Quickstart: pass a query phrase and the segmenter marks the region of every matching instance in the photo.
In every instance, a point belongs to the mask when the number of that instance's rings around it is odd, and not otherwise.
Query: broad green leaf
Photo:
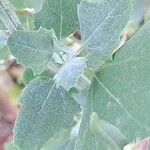
[[[9,37],[9,33],[8,32],[4,30],[0,30],[0,49],[4,47],[7,43],[8,37]]]
[[[78,7],[78,16],[80,25],[80,29],[82,40],[82,46],[88,49],[91,53],[102,55],[106,55],[111,56],[112,51],[117,48],[119,41],[119,37],[124,28],[128,21],[130,16],[130,11],[131,7],[130,4],[130,0],[111,0],[113,1],[107,0],[82,0],[79,6]]]
[[[142,139],[150,135],[150,117],[149,119],[150,108],[149,110],[150,103],[149,99],[150,95],[150,89],[149,84],[150,78],[149,74],[150,74],[149,66],[150,62],[150,47],[149,43],[150,37],[150,21],[142,27],[142,28],[132,39],[128,41],[126,45],[117,52],[114,57],[114,61],[105,64],[96,75],[92,85],[89,92],[89,99],[91,102],[91,106],[92,110],[98,114],[102,120],[106,120],[118,128],[130,141],[138,139]]]
[[[48,29],[54,28],[55,31],[58,38],[65,37],[69,35],[75,31],[78,27],[77,14],[77,4],[81,1],[79,0],[44,0],[43,3],[41,10],[37,13],[36,13],[34,17],[35,19],[35,26],[37,30],[40,26],[47,28]]]
[[[84,109],[83,116],[81,123],[79,132],[77,140],[75,147],[75,150],[112,150],[112,146],[115,150],[122,150],[123,146],[127,144],[128,142],[128,141],[120,131],[114,126],[110,124],[110,123],[100,119],[99,118],[96,113],[92,112],[91,101],[87,101],[86,105]]]
[[[82,57],[77,57],[75,58],[74,58],[65,64],[58,72],[55,76],[54,79],[56,83],[57,88],[58,87],[62,86],[63,87],[68,91],[73,87],[77,84],[76,83],[81,75],[83,74],[84,69],[86,66],[86,59]]]
[[[20,21],[15,13],[15,12],[10,4],[8,0],[0,0],[0,19],[5,25],[8,30],[12,30],[21,29],[22,27],[22,26]]]
[[[47,30],[43,28],[41,28],[37,31],[28,32],[22,31],[14,31],[10,37],[8,41],[8,43],[10,50],[11,54],[17,59],[18,63],[22,64],[23,65],[27,68],[33,69],[34,75],[42,73],[47,67],[48,64],[51,58],[51,56],[53,52],[53,30]]]
[[[72,99],[70,94],[66,92],[63,88],[56,88],[55,83],[54,85],[52,81],[45,79],[37,78],[28,84],[23,91],[19,99],[20,101],[21,106],[19,114],[17,118],[16,123],[14,129],[14,143],[19,146],[21,150],[28,150],[26,149],[39,150],[45,143],[45,142],[55,135],[58,131],[59,132],[64,129],[69,127],[72,124],[74,115],[80,111],[80,107],[74,99]]]

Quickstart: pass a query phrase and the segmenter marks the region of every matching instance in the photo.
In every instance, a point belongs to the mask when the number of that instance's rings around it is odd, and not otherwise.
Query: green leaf
[[[8,0],[0,0],[0,19],[5,25],[8,30],[11,30],[22,29],[22,26],[20,21],[15,13],[15,12],[10,4]]]
[[[68,54],[74,53],[73,52],[72,48],[68,46],[64,43],[58,40],[58,38],[54,35],[53,39],[54,41],[54,48],[55,52],[62,52]]]
[[[107,0],[82,0],[79,6],[78,7],[78,16],[80,25],[80,29],[82,40],[83,45],[82,46],[88,49],[91,53],[102,55],[109,55],[111,56],[112,51],[116,48],[117,48],[119,41],[119,37],[122,31],[127,23],[130,16],[130,11],[131,7],[130,4],[130,0],[111,0],[113,1]]]
[[[75,58],[74,58],[65,64],[59,71],[55,76],[54,79],[56,83],[57,88],[58,87],[62,86],[63,87],[68,91],[73,87],[77,84],[76,83],[81,75],[83,74],[84,69],[86,66],[86,59],[82,57],[77,57]]]
[[[96,141],[94,136],[91,131],[90,126],[90,121],[91,109],[91,105],[89,101],[88,100],[84,108],[83,115],[79,131],[77,140],[75,146],[75,150],[98,150],[97,147],[97,141]],[[106,148],[105,146],[104,149]]]
[[[33,69],[34,75],[42,73],[47,67],[48,64],[51,58],[51,56],[53,52],[53,30],[47,30],[43,28],[41,28],[37,31],[28,32],[22,31],[14,31],[10,37],[8,41],[8,43],[10,50],[11,54],[17,59],[18,63],[22,64],[23,65],[27,68]]]
[[[46,143],[42,148],[41,150],[73,150],[74,148],[75,138],[71,138],[70,131],[71,130],[63,130],[57,134],[53,137],[47,142]]]
[[[4,47],[7,43],[8,37],[9,37],[9,33],[5,30],[0,30],[0,49]]]
[[[12,5],[18,8],[22,8],[20,9],[25,8],[34,8],[36,11],[39,10],[42,4],[42,1],[44,0],[20,0],[22,1],[18,0],[9,0]]]
[[[38,150],[43,146],[45,142],[55,135],[58,131],[59,132],[64,129],[69,127],[72,124],[74,115],[80,111],[80,107],[74,99],[72,99],[70,94],[66,92],[63,88],[56,88],[55,84],[53,84],[53,82],[46,79],[37,78],[28,84],[23,91],[19,99],[20,99],[21,107],[14,129],[14,144],[15,144],[20,147],[21,150],[28,150],[26,149]]]
[[[99,119],[98,115],[96,113],[92,113],[91,117],[90,124],[91,129],[95,135],[97,141],[100,140],[104,142],[104,144],[106,144],[109,148],[110,150],[112,147],[115,148],[115,150],[122,150],[123,146],[127,143],[127,140],[123,134],[114,126],[109,123]]]
[[[4,147],[4,150],[18,150],[18,149],[12,142],[10,143],[6,143]]]
[[[34,17],[35,19],[35,26],[37,30],[40,26],[47,28],[48,29],[54,28],[55,31],[58,38],[65,37],[69,35],[75,31],[78,27],[77,14],[77,10],[76,12],[77,4],[81,1],[79,0],[44,0],[43,3],[43,5],[41,9],[38,13],[36,13]]]
[[[106,120],[115,126],[131,141],[137,139],[142,139],[150,135],[150,117],[149,119],[150,108],[149,110],[150,103],[149,99],[150,95],[150,89],[149,84],[150,78],[149,73],[150,75],[149,65],[150,61],[149,56],[150,58],[150,48],[149,44],[150,34],[150,22],[146,23],[140,31],[122,48],[115,54],[113,62],[107,63],[104,65],[96,75],[92,85],[89,92],[89,99],[91,102],[91,106],[92,110],[98,114],[102,120]]]
[[[91,105],[92,107],[91,101],[87,100],[87,102],[84,108],[83,115],[77,140],[75,147],[75,150],[111,150],[112,148],[112,147],[116,150],[122,150],[123,146],[127,144],[128,142],[127,140],[121,132],[114,126],[108,122],[107,122],[103,120],[99,119],[98,115],[94,112],[91,111],[93,111]]]
[[[142,0],[132,0],[131,2],[133,3],[133,7],[134,7],[131,14],[130,18],[130,22],[138,27],[142,24],[144,17],[146,6],[146,2]]]

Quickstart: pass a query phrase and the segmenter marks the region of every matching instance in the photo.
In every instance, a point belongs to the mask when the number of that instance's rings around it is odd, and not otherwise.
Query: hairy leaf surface
[[[8,46],[9,44],[10,51],[14,56],[20,64],[24,65],[25,67],[33,69],[34,75],[42,73],[47,67],[49,61],[53,52],[53,30],[47,30],[43,28],[41,28],[37,31],[26,32],[24,31],[14,31],[10,37],[8,41]]]
[[[31,83],[26,86],[21,95],[19,99],[20,99],[21,108],[18,116],[17,119],[14,130],[14,143],[19,146],[21,150],[28,150],[26,149],[39,150],[42,146],[43,144],[58,132],[65,128],[69,127],[71,124],[73,120],[74,115],[81,110],[79,106],[75,100],[71,98],[70,94],[68,93],[62,88],[57,89],[55,85],[52,81],[47,80],[43,78],[43,79],[38,78],[38,79],[33,80]]]
[[[74,87],[76,83],[80,76],[80,74],[81,76],[83,72],[85,67],[86,67],[86,59],[82,57],[77,57],[75,58],[74,58],[65,64],[59,71],[55,76],[54,79],[56,82],[57,87],[63,86],[61,87],[63,87],[68,91],[73,87]]]
[[[120,130],[130,141],[134,139],[138,139],[138,138],[142,139],[150,135],[150,120],[149,116],[150,110],[149,108],[150,104],[149,96],[150,98],[150,88],[148,83],[150,82],[150,75],[149,77],[150,72],[149,65],[150,61],[149,56],[150,58],[150,49],[149,45],[150,35],[150,23],[147,23],[129,42],[115,54],[113,62],[105,64],[101,69],[96,75],[90,90],[89,98],[91,102],[92,111],[97,112],[101,119],[104,119],[119,128]]]
[[[44,0],[43,3],[43,5],[41,9],[38,13],[36,13],[34,17],[35,17],[35,25],[37,29],[41,26],[46,28],[49,29],[54,28],[55,31],[58,38],[65,37],[72,33],[73,32],[78,28],[77,11],[77,4],[81,1],[79,0]]]
[[[10,4],[8,0],[0,0],[0,19],[5,25],[8,30],[12,30],[21,29],[22,27],[22,26],[20,21],[15,13],[15,12]]]
[[[103,126],[96,118],[93,123],[89,123],[90,117],[95,111],[100,119],[104,120],[120,130],[127,142],[138,139],[142,139],[149,136],[150,132],[150,121],[149,117],[150,109],[149,110],[150,102],[149,100],[150,92],[149,82],[150,78],[149,76],[150,72],[149,66],[150,58],[149,60],[150,54],[149,40],[150,38],[150,22],[145,24],[141,30],[129,41],[127,43],[124,47],[117,51],[114,57],[114,61],[104,64],[100,70],[95,76],[90,88],[87,103],[84,109],[84,112],[79,132],[75,150],[89,150],[93,149],[98,150],[105,149],[110,150],[111,148],[104,144],[107,143],[112,144],[112,139],[107,138],[107,137],[111,137],[112,131],[107,129],[107,136],[102,135],[102,130],[98,130],[103,127],[107,127],[107,125]],[[97,140],[97,133],[99,138],[103,136],[103,137],[100,141],[101,143]],[[98,128],[97,123],[99,122],[100,126]]]
[[[4,47],[7,43],[8,37],[9,37],[9,33],[8,32],[4,30],[0,30],[0,49]]]
[[[82,0],[79,6],[78,7],[78,16],[80,25],[80,29],[82,40],[83,46],[89,50],[91,52],[95,54],[104,54],[102,55],[110,54],[117,46],[119,41],[119,37],[124,28],[128,21],[130,14],[130,1],[128,0],[111,0],[113,1],[107,0]]]

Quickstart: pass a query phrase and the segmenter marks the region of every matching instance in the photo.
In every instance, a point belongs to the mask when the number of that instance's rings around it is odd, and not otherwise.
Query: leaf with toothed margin
[[[25,150],[29,149],[38,150],[52,137],[58,132],[71,126],[73,122],[74,115],[79,112],[80,112],[80,107],[78,103],[72,98],[71,99],[71,95],[62,88],[56,88],[55,84],[50,80],[45,77],[44,78],[38,77],[27,85],[23,91],[19,99],[21,106],[16,122],[14,129],[14,144],[18,146],[21,150]]]
[[[46,69],[49,62],[51,58],[53,51],[53,37],[54,31],[52,30],[47,30],[43,28],[38,29],[40,30],[28,32],[24,31],[14,31],[11,36],[10,36],[8,41],[8,45],[10,49],[11,54],[17,59],[18,63],[22,64],[24,67],[32,69],[35,75],[38,74],[40,74]]]
[[[149,110],[150,102],[149,98],[150,96],[150,87],[148,83],[150,82],[150,48],[149,44],[150,34],[150,22],[148,22],[134,36],[121,48],[115,53],[113,61],[105,63],[94,76],[93,80],[90,87],[87,101],[84,110],[82,119],[75,150],[87,150],[96,149],[97,143],[92,135],[91,128],[93,132],[95,128],[99,129],[96,123],[91,124],[89,123],[90,117],[94,112],[98,115],[100,119],[110,123],[111,125],[116,127],[126,138],[128,143],[134,140],[138,139],[142,139],[150,135],[150,116],[149,118],[150,108]],[[105,147],[97,150],[101,150],[108,149]],[[112,134],[112,132],[107,130],[108,134]]]
[[[92,53],[96,55],[104,55],[107,59],[107,54],[109,58],[110,57],[113,50],[116,49],[119,43],[119,37],[124,28],[128,21],[129,20],[131,7],[130,4],[130,0],[82,0],[79,6],[78,7],[78,15],[82,40],[82,46],[86,48]]]
[[[34,15],[35,25],[35,26],[37,30],[40,26],[44,27],[48,29],[54,28],[55,31],[58,38],[60,39],[69,35],[74,32],[78,29],[78,25],[77,10],[77,5],[79,4],[80,0],[44,0],[43,3],[41,10]]]
[[[55,76],[54,79],[56,83],[57,88],[58,87],[62,86],[63,87],[68,91],[73,87],[75,86],[77,81],[82,74],[86,66],[86,59],[82,57],[77,57],[75,58],[74,58],[66,63],[59,71]]]

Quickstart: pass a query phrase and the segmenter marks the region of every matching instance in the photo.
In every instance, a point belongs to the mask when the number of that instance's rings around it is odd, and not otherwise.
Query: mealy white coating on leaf
[[[150,117],[149,119],[150,108],[149,110],[150,103],[149,99],[150,95],[150,88],[149,84],[150,78],[149,73],[150,75],[150,67],[149,65],[150,61],[149,56],[150,58],[150,48],[149,44],[150,34],[150,22],[146,22],[143,26],[124,46],[115,53],[113,62],[106,63],[101,67],[100,71],[96,73],[95,78],[92,83],[90,89],[89,94],[89,98],[91,105],[92,111],[96,112],[102,119],[107,121],[116,126],[128,139],[130,141],[138,139],[142,139],[150,135]]]
[[[131,7],[130,4],[130,0],[82,0],[79,6],[78,7],[78,16],[80,25],[80,29],[82,40],[83,45],[82,46],[86,47],[90,52],[98,54],[105,54],[103,55],[109,54],[116,48],[119,43],[119,37],[124,28],[128,21],[130,16],[130,11]]]
[[[11,54],[16,58],[18,62],[27,68],[33,69],[34,74],[40,74],[46,69],[50,59],[53,52],[53,34],[54,34],[53,30],[47,30],[43,28],[38,29],[40,30],[28,32],[24,31],[14,31],[10,37],[8,41],[8,45],[10,49]]]
[[[7,43],[8,37],[9,37],[7,31],[3,30],[0,30],[0,49],[4,47]]]
[[[12,7],[8,0],[0,0],[0,19],[5,25],[8,30],[15,30],[19,28],[20,30],[22,27],[21,23],[20,21]]]
[[[20,147],[21,150],[28,150],[30,149],[35,150],[39,150],[43,145],[46,142],[57,133],[66,128],[70,127],[73,121],[74,115],[79,112],[80,112],[80,107],[74,99],[72,99],[70,94],[66,92],[63,88],[56,88],[55,84],[51,81],[50,80],[37,78],[28,84],[23,91],[19,99],[21,106],[16,122],[14,129],[14,144]]]
[[[81,3],[80,2],[80,0],[43,0],[43,4],[40,11],[38,12],[34,15],[35,25],[36,29],[37,29],[41,26],[47,28],[45,29],[49,29],[54,28],[56,34],[59,39],[60,39],[69,35],[77,30],[78,26],[77,9],[77,4]]]
[[[55,76],[54,79],[56,83],[57,88],[58,87],[62,86],[63,87],[68,91],[73,87],[75,86],[78,79],[80,75],[82,75],[83,72],[85,67],[86,67],[86,59],[82,57],[78,57],[74,58],[65,64],[59,71]]]

